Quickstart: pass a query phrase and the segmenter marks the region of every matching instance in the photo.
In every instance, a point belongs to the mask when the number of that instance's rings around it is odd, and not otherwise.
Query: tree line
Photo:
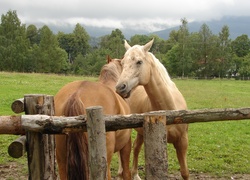
[[[76,24],[72,33],[59,32],[55,35],[47,25],[38,28],[34,25],[28,25],[22,24],[16,12],[11,10],[1,16],[0,33],[0,71],[19,72],[51,73],[85,75],[98,75],[102,66],[106,63],[106,56],[109,55],[113,58],[121,58],[125,52],[123,41],[125,38],[121,30],[115,29],[109,34],[96,39],[92,39],[81,24]],[[139,44],[145,44],[153,38],[155,39],[153,46],[151,50],[167,69],[171,76],[182,77],[198,77],[202,78],[225,77],[250,77],[250,40],[246,34],[239,36],[234,40],[230,40],[230,31],[228,26],[224,25],[218,34],[213,34],[208,25],[204,23],[200,28],[199,32],[189,32],[188,21],[183,17],[179,30],[172,30],[167,40],[162,39],[155,35],[134,35],[128,41],[130,45]],[[93,40],[98,41],[93,46]]]

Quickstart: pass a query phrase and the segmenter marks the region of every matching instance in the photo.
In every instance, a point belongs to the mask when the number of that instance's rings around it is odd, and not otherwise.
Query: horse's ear
[[[121,63],[121,59],[115,59],[118,63],[119,62],[120,65]]]
[[[109,55],[107,55],[106,63],[108,64],[109,63],[112,61],[112,57],[111,59]]]
[[[148,52],[152,46],[154,41],[154,37],[151,41],[146,44],[145,44],[143,48],[145,52]]]
[[[126,42],[128,41],[124,40],[124,45],[126,50],[127,50],[132,47]]]

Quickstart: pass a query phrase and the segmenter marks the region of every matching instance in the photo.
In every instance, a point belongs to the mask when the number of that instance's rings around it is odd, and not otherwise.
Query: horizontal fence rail
[[[153,114],[162,113],[166,115],[167,125],[174,124],[188,123],[205,122],[221,121],[236,120],[243,120],[250,119],[250,108],[227,108],[223,109],[213,109],[191,110],[176,110],[158,111],[147,113],[142,114],[120,115],[104,115],[104,118],[106,126],[106,131],[113,131],[121,129],[133,128],[142,127],[145,115],[149,114]],[[51,116],[38,114],[40,115],[32,115],[10,116],[0,116],[0,134],[22,134],[26,131],[33,131],[42,133],[47,134],[58,134],[62,133],[73,132],[86,131],[86,124],[87,118],[85,115],[70,117]]]
[[[103,121],[105,119],[106,131],[113,131],[121,129],[134,128],[143,127],[144,115],[152,115],[160,113],[165,115],[167,120],[166,123],[167,125],[174,124],[190,123],[219,121],[238,120],[250,119],[250,108],[241,108],[235,109],[230,108],[226,109],[214,109],[192,110],[184,110],[158,111],[147,113],[142,114],[120,115],[114,115],[104,116]],[[86,131],[86,123],[87,119],[86,116],[67,117],[63,117],[42,115],[24,115],[21,117],[22,121],[22,125],[25,130],[31,130],[43,133],[62,133],[69,132]]]

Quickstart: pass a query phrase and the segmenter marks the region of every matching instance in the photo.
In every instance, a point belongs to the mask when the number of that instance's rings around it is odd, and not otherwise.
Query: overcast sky
[[[16,10],[19,18],[23,24],[30,24],[43,23],[47,25],[71,25],[75,26],[76,22],[84,26],[102,27],[106,27],[122,29],[135,29],[146,30],[150,32],[165,29],[180,24],[180,19],[185,17],[189,22],[196,21],[205,21],[213,19],[219,19],[225,16],[250,16],[250,0],[149,0],[92,0],[88,1],[80,0],[11,0],[0,0],[0,14],[6,14],[7,11],[12,10]]]

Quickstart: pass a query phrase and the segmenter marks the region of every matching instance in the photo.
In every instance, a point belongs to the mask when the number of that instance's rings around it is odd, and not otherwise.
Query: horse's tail
[[[67,137],[67,168],[68,180],[88,180],[89,178],[88,163],[88,149],[87,138],[84,132],[78,132],[76,133],[69,133]],[[79,115],[86,114],[85,111],[83,103],[78,95],[75,92],[68,101],[65,107],[65,116],[75,116]]]

